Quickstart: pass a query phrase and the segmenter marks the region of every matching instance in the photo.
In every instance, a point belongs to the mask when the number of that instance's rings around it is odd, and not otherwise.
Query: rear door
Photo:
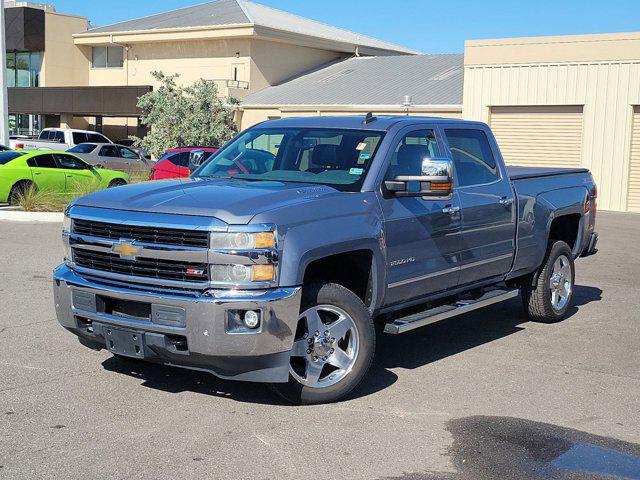
[[[383,193],[381,199],[384,221],[384,237],[387,249],[387,292],[384,300],[387,305],[404,302],[455,287],[458,281],[458,252],[460,248],[460,216],[458,195],[454,192],[450,199],[424,199],[420,197],[402,198]],[[398,176],[420,176],[423,158],[446,157],[444,144],[437,136],[436,129],[427,125],[419,125],[402,130],[398,135],[387,160],[390,166],[385,179],[392,179]],[[419,187],[417,183],[408,188]]]
[[[68,193],[81,193],[92,187],[95,182],[99,181],[93,171],[88,164],[76,157],[69,154],[62,154],[54,154],[55,161],[65,174],[65,191]]]
[[[115,145],[102,145],[98,153],[100,163],[104,168],[117,170],[128,171],[130,165],[128,159],[122,157],[119,150],[117,149]]]
[[[498,160],[500,153],[493,139],[481,128],[471,125],[456,125],[444,129],[447,145],[454,163],[455,177],[455,185],[462,211],[462,220],[459,285],[463,285],[503,276],[510,270],[515,250],[516,214],[513,189],[503,164]]]
[[[65,173],[59,168],[52,154],[41,154],[28,159],[27,164],[30,168],[34,182],[40,191],[49,191],[57,193],[61,193],[65,191]]]

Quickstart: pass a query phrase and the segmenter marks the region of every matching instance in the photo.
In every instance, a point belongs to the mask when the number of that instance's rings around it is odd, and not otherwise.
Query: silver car
[[[122,171],[132,174],[148,174],[153,166],[153,162],[144,158],[138,153],[131,148],[123,145],[103,143],[82,143],[68,150],[70,152],[81,158],[91,165],[96,167]]]

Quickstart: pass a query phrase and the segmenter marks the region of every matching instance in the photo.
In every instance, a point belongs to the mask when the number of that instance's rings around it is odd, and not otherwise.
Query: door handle
[[[510,206],[513,204],[514,200],[513,198],[512,198],[505,197],[501,198],[499,202],[501,206],[508,207],[506,206]]]
[[[34,175],[39,175],[42,173],[40,172],[34,172]]]
[[[453,215],[459,212],[460,211],[460,207],[458,206],[449,206],[444,208],[443,208],[442,212],[445,214]]]

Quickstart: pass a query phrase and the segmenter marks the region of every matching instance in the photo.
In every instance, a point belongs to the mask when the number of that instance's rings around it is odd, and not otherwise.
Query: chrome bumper
[[[54,297],[58,323],[78,336],[83,344],[96,349],[105,348],[104,330],[110,326],[145,334],[144,360],[183,367],[208,371],[220,377],[241,380],[267,382],[287,382],[289,370],[289,353],[292,347],[300,308],[301,287],[250,291],[210,290],[207,295],[165,294],[103,284],[85,278],[65,265],[60,265],[54,272]],[[262,326],[256,331],[237,333],[228,331],[227,320],[230,310],[261,310]],[[110,314],[98,306],[103,300],[136,302],[151,309],[152,315],[147,319]],[[175,343],[175,338],[186,339],[185,345]]]

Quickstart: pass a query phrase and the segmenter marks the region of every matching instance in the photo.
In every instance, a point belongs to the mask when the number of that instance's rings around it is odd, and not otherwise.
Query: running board
[[[497,290],[492,290],[473,300],[458,300],[454,304],[444,305],[421,312],[397,319],[394,321],[385,325],[384,333],[398,334],[402,333],[449,318],[456,316],[497,303],[513,298],[519,295],[519,289],[499,289]]]

